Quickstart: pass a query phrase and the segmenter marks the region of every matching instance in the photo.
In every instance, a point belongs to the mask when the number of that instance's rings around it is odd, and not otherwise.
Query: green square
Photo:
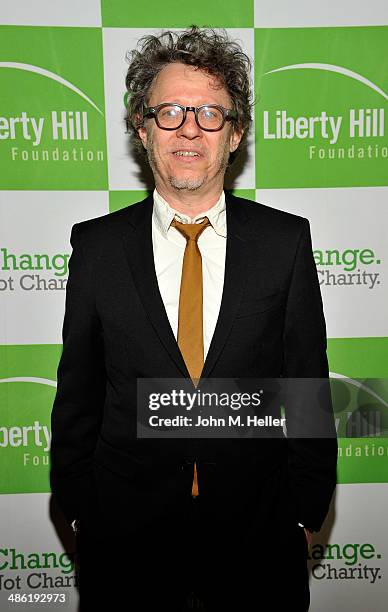
[[[98,28],[0,26],[0,87],[2,94],[2,108],[0,120],[0,161],[2,168],[0,179],[0,189],[102,190],[107,188],[107,156],[105,131],[102,38],[102,31]]]
[[[0,494],[15,493],[30,493],[49,492],[49,456],[51,436],[51,412],[56,390],[56,372],[61,352],[61,345],[9,345],[0,347],[0,378],[3,382],[0,386],[1,423],[0,432],[0,441],[2,464],[0,472]]]
[[[256,191],[253,189],[234,189],[230,192],[237,197],[238,197],[254,201],[256,201]]]
[[[109,191],[109,212],[113,212],[115,211],[144,200],[151,192],[144,190],[123,190],[119,191]]]
[[[347,377],[358,378],[388,378],[388,337],[365,337],[363,338],[334,338],[328,339],[328,355],[330,371]]]
[[[388,185],[388,137],[387,81],[388,59],[388,26],[366,27],[255,29],[256,149],[256,188],[292,188],[370,186]]]
[[[237,4],[233,3],[226,4],[221,0],[197,0],[193,2],[186,3],[179,0],[171,0],[167,3],[163,3],[158,0],[150,0],[145,4],[134,2],[129,6],[127,0],[101,0],[102,22],[104,27],[153,28],[184,28],[195,25],[217,28],[231,28],[254,27],[254,0],[243,0]]]
[[[339,434],[341,436],[341,427],[353,424],[352,432],[357,437],[339,437],[338,483],[388,483],[388,440],[386,436],[388,428],[388,338],[375,338],[364,338],[332,339],[328,340],[328,352],[331,376],[337,378],[332,378],[332,391],[335,416]],[[369,429],[378,423],[382,436],[369,435]]]

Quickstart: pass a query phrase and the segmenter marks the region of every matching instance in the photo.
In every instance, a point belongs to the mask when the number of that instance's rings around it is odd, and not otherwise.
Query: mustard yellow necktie
[[[210,226],[210,222],[206,216],[201,223],[187,224],[173,220],[171,226],[176,228],[187,240],[184,254],[180,289],[177,342],[190,375],[195,386],[197,386],[204,364],[203,319],[203,296],[202,263],[201,254],[197,242],[199,237],[206,227]],[[193,498],[199,495],[196,463],[195,461],[192,491]]]

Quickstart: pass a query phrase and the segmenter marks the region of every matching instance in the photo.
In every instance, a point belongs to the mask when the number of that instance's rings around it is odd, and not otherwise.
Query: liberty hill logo
[[[63,108],[55,109],[58,103],[53,93],[52,103],[53,109],[44,108],[42,115],[38,116],[28,112],[22,108],[16,115],[11,112],[0,117],[0,144],[11,144],[7,149],[8,158],[11,162],[101,162],[105,161],[104,151],[96,146],[101,143],[101,122],[96,120],[92,123],[89,119],[89,111],[76,109],[72,110]],[[83,91],[73,83],[67,80],[60,75],[40,66],[16,62],[0,62],[0,69],[4,68],[35,74],[37,90],[33,92],[32,100],[40,97],[47,79],[58,84],[58,95],[64,96],[65,91],[68,96],[70,108],[74,105],[74,95],[80,98],[90,106],[94,116],[99,115],[103,120],[104,116],[102,111],[94,101]],[[73,147],[63,147],[71,143],[75,143]],[[6,75],[6,71],[1,71],[1,76]],[[88,146],[83,148],[81,142]],[[68,105],[61,100],[60,104]],[[39,104],[39,110],[43,105]],[[23,143],[23,147],[17,146]],[[78,75],[78,79],[83,77]]]
[[[51,440],[51,434],[48,425],[43,425],[36,419],[33,425],[14,426],[8,427],[0,426],[0,447],[5,448],[10,447],[14,448],[19,447],[38,447],[46,453],[50,450]],[[24,462],[28,464],[28,459]]]
[[[44,345],[21,347],[17,346],[4,346],[2,353],[6,357],[0,361],[5,364],[5,370],[0,377],[0,405],[4,406],[0,421],[0,452],[2,469],[0,473],[0,494],[19,493],[40,493],[49,491],[49,470],[51,439],[50,414],[56,388],[55,371],[60,353],[58,346]],[[28,361],[34,364],[29,372]],[[53,374],[48,374],[47,367]]]
[[[51,433],[48,425],[42,424],[39,420],[35,420],[31,425],[14,425],[10,427],[0,426],[0,448],[2,453],[6,452],[6,449],[14,454],[16,449],[21,449],[13,457],[12,463],[14,467],[31,469],[45,467],[49,466],[49,453],[51,445]]]
[[[263,109],[262,116],[262,137],[264,141],[306,141],[306,159],[310,160],[381,159],[388,159],[388,147],[385,142],[379,143],[386,136],[385,121],[385,106],[373,103],[369,106],[365,98],[368,89],[373,91],[372,99],[375,103],[376,94],[387,102],[388,94],[376,84],[361,74],[342,66],[325,63],[306,62],[301,64],[287,65],[265,72],[263,76],[292,71],[306,71],[310,74],[317,71],[336,74],[338,78],[345,77],[347,81],[352,80],[363,86],[360,90],[360,107],[356,107],[353,100],[350,108],[335,114],[329,112],[324,108],[311,114],[306,112],[298,114],[292,113],[286,108]],[[328,102],[332,106],[333,100]]]
[[[329,116],[324,110],[319,115],[294,117],[288,114],[286,110],[277,110],[274,116],[267,111],[263,111],[263,140],[311,140],[320,138],[331,145],[337,144],[345,125],[344,116]],[[384,108],[350,109],[347,124],[347,136],[351,139],[381,138],[385,136],[385,112]],[[308,148],[308,160],[339,159],[365,159],[388,158],[388,146],[382,146],[375,142],[366,146],[357,146],[353,144],[346,147],[328,148],[310,144]]]
[[[263,118],[264,139],[313,139],[317,136],[320,136],[331,144],[337,143],[343,122],[343,116],[331,116],[327,115],[326,111],[322,111],[320,115],[307,117],[303,116],[295,118],[289,115],[286,110],[276,110],[275,117],[267,111],[264,111]],[[385,115],[384,108],[380,108],[368,109],[352,109],[349,111],[348,132],[350,138],[356,138],[383,137],[385,134]]]
[[[53,142],[82,141],[87,142],[89,138],[88,115],[87,111],[51,111],[50,122],[46,122],[45,117],[29,117],[24,110],[19,117],[0,117],[0,140],[7,140],[11,141],[22,140],[29,142],[35,148],[41,144],[44,131],[49,132],[46,137],[51,138]],[[62,150],[58,148],[41,150],[37,149],[25,150],[13,145],[10,150],[11,161],[49,161],[104,161],[103,151],[85,150],[81,147]]]
[[[32,116],[30,118],[24,110],[19,117],[0,117],[0,140],[14,140],[19,137],[32,142],[34,147],[40,144],[45,123],[45,118],[41,117],[37,118]],[[86,111],[62,111],[59,113],[56,111],[51,111],[51,136],[53,140],[88,140],[88,116]]]

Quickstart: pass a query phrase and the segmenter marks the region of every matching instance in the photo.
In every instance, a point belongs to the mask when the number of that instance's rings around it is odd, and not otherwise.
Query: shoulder
[[[145,214],[145,208],[152,212],[152,196],[148,196],[145,200],[140,201],[104,215],[88,219],[74,224],[71,229],[71,233],[72,239],[76,233],[84,241],[94,241],[110,239],[108,237],[117,237],[117,231],[123,229],[129,223],[136,223],[137,219]]]
[[[245,220],[245,225],[249,226],[250,233],[255,234],[259,237],[264,234],[269,235],[276,235],[277,240],[293,237],[297,239],[302,233],[309,232],[309,221],[304,217],[275,208],[262,203],[228,194],[227,197],[227,205],[233,210],[232,214],[237,214]]]

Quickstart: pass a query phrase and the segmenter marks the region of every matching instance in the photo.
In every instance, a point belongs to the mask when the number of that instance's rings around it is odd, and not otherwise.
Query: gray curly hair
[[[159,36],[147,35],[138,40],[137,48],[126,54],[129,65],[125,82],[128,93],[127,114],[126,118],[127,128],[134,136],[139,150],[145,152],[138,134],[138,129],[143,123],[143,110],[148,104],[153,83],[161,70],[169,63],[177,62],[196,67],[217,78],[227,91],[237,112],[236,127],[244,132],[239,148],[230,155],[229,163],[232,162],[244,143],[252,121],[252,93],[250,79],[251,61],[236,41],[232,41],[225,30],[216,31],[210,28],[202,28],[194,25],[182,32],[164,31]]]

